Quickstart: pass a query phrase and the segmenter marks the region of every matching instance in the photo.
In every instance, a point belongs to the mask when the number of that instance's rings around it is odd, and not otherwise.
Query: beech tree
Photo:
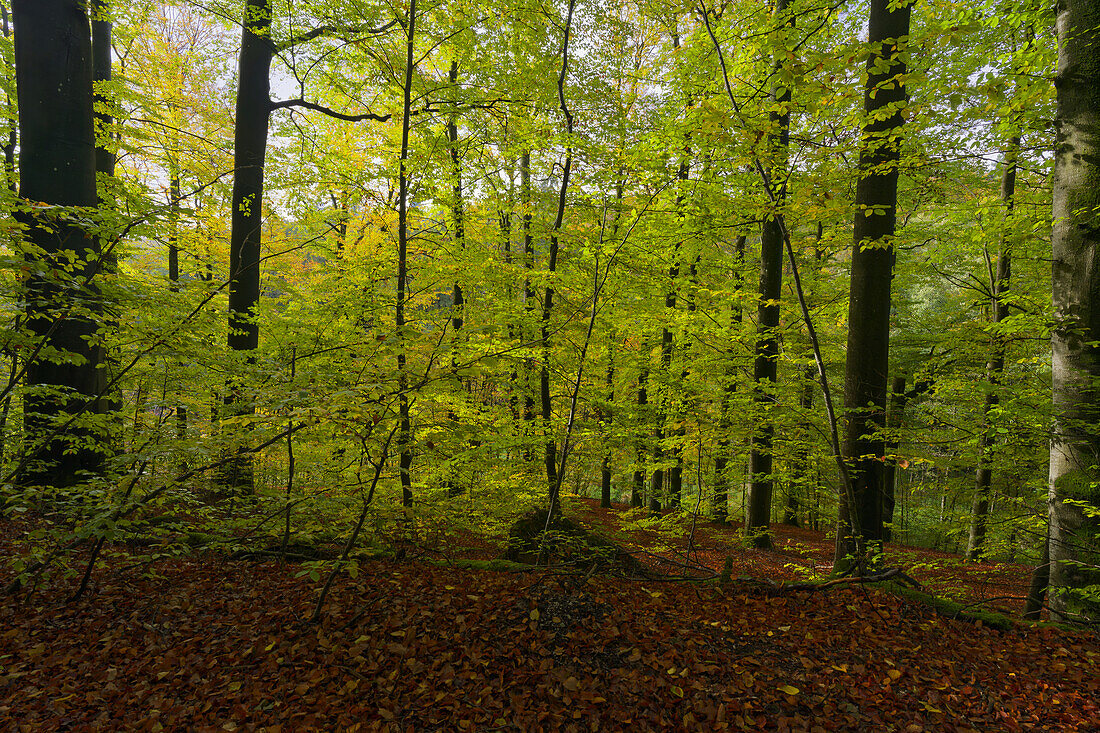
[[[848,489],[841,493],[836,558],[837,567],[868,562],[882,538],[883,474],[884,441],[877,431],[884,427],[887,392],[891,293],[901,137],[906,99],[905,62],[912,2],[897,4],[884,0],[871,0],[869,15],[869,52],[864,99],[865,112],[856,188],[844,404],[848,419],[843,450],[849,469]]]
[[[1050,565],[1051,610],[1055,618],[1069,620],[1083,616],[1095,621],[1100,618],[1100,505],[1097,499],[1100,482],[1100,411],[1100,180],[1100,5],[1093,0],[1061,0],[1057,7],[1058,44],[1056,139],[1053,190],[1053,299],[1056,322],[1052,332],[1054,425],[1050,455]]]
[[[96,207],[96,149],[93,122],[91,31],[86,5],[78,0],[19,0],[13,4],[17,90],[19,101],[19,194],[24,206],[16,215],[25,228],[27,269],[23,299],[27,327],[33,337],[25,369],[25,421],[26,455],[22,473],[22,482],[60,488],[76,484],[104,470],[106,422],[95,414],[103,409],[99,401],[101,357],[98,330],[103,307],[96,279],[101,267],[100,244],[78,209]]]

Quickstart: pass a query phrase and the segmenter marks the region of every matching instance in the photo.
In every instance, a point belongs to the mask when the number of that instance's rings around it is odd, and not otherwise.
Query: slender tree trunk
[[[729,436],[732,429],[732,400],[737,388],[733,370],[729,369],[726,375],[726,382],[723,388],[723,398],[718,426],[719,436],[715,453],[715,468],[713,514],[715,521],[725,523],[728,519],[729,483],[728,467],[731,450],[731,441]],[[730,340],[735,342],[740,332],[743,318],[742,299],[744,259],[744,252],[747,238],[743,235],[737,238],[735,246],[734,278],[737,285],[733,304],[731,306]],[[728,353],[729,361],[733,361],[733,353]]]
[[[47,210],[36,213],[21,210],[16,216],[27,228],[27,238],[40,252],[30,256],[29,274],[24,283],[23,305],[27,326],[43,348],[31,355],[25,374],[24,420],[28,455],[19,479],[24,483],[60,487],[71,486],[102,470],[106,435],[105,425],[76,428],[72,423],[77,415],[100,410],[100,349],[89,344],[98,330],[102,299],[94,279],[100,270],[99,241],[70,220]],[[85,4],[76,0],[15,0],[13,10],[20,149],[19,171],[21,200],[63,207],[97,205],[90,24]],[[76,355],[76,363],[60,363],[40,355],[50,352]],[[81,313],[74,311],[73,292],[80,292]],[[75,262],[69,263],[66,254],[75,253]]]
[[[804,513],[804,504],[799,495],[810,484],[811,464],[810,456],[811,452],[810,433],[810,425],[804,425],[799,430],[799,440],[794,459],[794,480],[789,484],[783,522],[786,526],[800,526],[800,518]],[[806,366],[803,375],[802,393],[799,400],[799,406],[803,414],[808,416],[813,408],[814,396],[816,390],[815,371],[814,366]]]
[[[181,189],[178,162],[171,160],[169,164],[170,170],[169,201],[168,273],[171,292],[179,292],[179,248],[178,244]],[[186,408],[182,402],[177,402],[175,410],[177,438],[182,439],[186,437],[188,417]]]
[[[540,395],[543,429],[545,433],[545,465],[550,497],[548,522],[556,511],[561,478],[557,461],[557,448],[552,432],[552,407],[550,383],[550,322],[553,311],[555,291],[553,279],[556,273],[560,246],[560,232],[563,225],[572,164],[572,154],[573,116],[566,102],[564,88],[568,68],[574,0],[569,0],[561,53],[561,64],[557,82],[558,101],[565,123],[566,146],[556,216],[551,228],[547,267],[549,278],[545,287],[540,325],[540,342],[542,354],[540,364]]]
[[[7,128],[3,145],[3,160],[5,185],[11,193],[16,194],[18,175],[15,158],[15,153],[18,143],[18,116],[15,101],[15,95],[8,93],[6,97],[7,117]],[[9,39],[12,35],[6,3],[0,3],[0,29],[5,39]]]
[[[979,437],[975,492],[967,553],[967,559],[974,561],[981,559],[986,535],[992,482],[992,453],[995,440],[990,415],[999,403],[997,390],[1000,385],[1005,365],[1006,341],[996,328],[1008,315],[1008,303],[1004,300],[1010,285],[1012,258],[1007,230],[1014,206],[1018,151],[1020,146],[1020,137],[1016,135],[1010,139],[1003,164],[1001,187],[1001,201],[1005,208],[995,275],[990,283],[991,301],[991,316],[995,330],[991,337],[990,356],[986,370],[989,390],[985,395],[982,414],[982,429]]]
[[[761,258],[758,313],[758,331],[754,369],[754,401],[757,406],[759,421],[753,433],[750,461],[751,480],[747,502],[746,535],[756,548],[770,548],[772,543],[769,529],[774,488],[773,466],[774,408],[776,404],[775,391],[777,378],[778,342],[784,247],[783,233],[776,215],[785,203],[787,188],[786,158],[789,145],[790,114],[789,109],[791,95],[788,87],[777,84],[772,91],[773,108],[769,114],[774,133],[769,136],[769,163],[768,176],[774,188],[770,212],[765,215],[761,233]],[[775,0],[773,16],[777,21],[784,19],[788,4],[787,0]],[[784,54],[782,58],[777,58],[773,67],[777,73],[788,62]]]
[[[1100,188],[1100,4],[1092,0],[1058,0],[1056,26],[1060,46],[1055,83],[1057,97],[1055,160],[1053,182],[1053,300],[1055,325],[1052,331],[1052,361],[1054,424],[1049,466],[1050,530],[1050,607],[1053,620],[1069,620],[1082,616],[1093,621],[1100,620],[1100,606],[1095,589],[1100,583],[1100,502],[1097,485],[1100,480],[1100,434],[1097,427],[1100,416]],[[1080,591],[1091,586],[1091,595]]]
[[[850,466],[852,506],[846,493],[841,495],[835,564],[838,571],[855,565],[861,572],[877,561],[881,546],[883,493],[882,470],[885,445],[877,430],[884,425],[887,391],[890,309],[901,135],[906,94],[904,53],[908,43],[911,1],[896,6],[889,0],[871,0],[869,20],[869,53],[864,101],[865,115],[856,192],[845,385],[845,407],[849,417],[842,452]]]
[[[644,505],[645,489],[645,464],[647,452],[645,446],[645,436],[647,432],[645,426],[645,414],[648,402],[647,386],[649,374],[649,345],[643,341],[640,347],[639,362],[640,360],[636,399],[637,411],[637,426],[636,463],[632,478],[631,507],[639,508]]]
[[[463,197],[462,168],[458,145],[457,114],[452,114],[448,117],[447,128],[451,166],[452,190],[451,210],[454,242],[456,251],[462,252],[465,248],[464,202]],[[452,288],[452,338],[454,346],[451,359],[452,370],[457,370],[457,350],[460,346],[465,313],[464,308],[464,293],[460,282],[456,279]],[[452,497],[461,495],[465,489],[460,482],[456,481],[453,475],[445,482],[448,493]],[[457,91],[459,67],[457,60],[452,60],[449,72],[449,84]],[[448,420],[453,425],[457,424],[457,415],[451,409],[448,413]],[[457,99],[452,102],[457,105]]]
[[[613,337],[609,337],[608,342],[607,368],[605,382],[607,389],[607,405],[603,412],[602,438],[605,444],[601,464],[601,507],[610,508],[612,504],[612,479],[610,443],[609,436],[614,418],[612,406],[614,401],[614,355],[615,343]]]
[[[906,387],[907,377],[903,373],[894,377],[891,387],[889,408],[887,414],[888,437],[886,446],[887,456],[884,464],[883,483],[883,541],[890,541],[893,533],[892,528],[896,503],[897,459],[895,455],[899,446],[897,432],[902,425],[902,420],[907,402]]]
[[[247,363],[254,363],[259,341],[258,309],[260,294],[260,258],[262,239],[264,173],[271,102],[269,96],[269,77],[274,48],[270,37],[271,21],[271,0],[246,0],[242,32],[234,131],[234,177],[231,202],[228,332],[227,345],[230,350],[245,353]],[[243,451],[223,471],[221,479],[226,489],[234,493],[251,494],[255,490],[252,452]],[[241,379],[230,378],[224,399],[227,414],[250,415],[254,413],[254,402]]]
[[[532,280],[532,274],[535,260],[534,243],[532,229],[532,201],[530,159],[530,150],[525,150],[521,155],[520,163],[521,185],[521,194],[523,206],[522,228],[524,245],[524,266],[525,270],[524,289],[524,310],[525,314],[524,325],[520,330],[522,339],[527,342],[533,321],[536,298]],[[524,409],[523,414],[525,425],[525,462],[531,462],[532,456],[529,442],[535,418],[535,406],[531,383],[535,371],[533,359],[527,358],[525,365]]]
[[[412,79],[415,69],[414,53],[417,5],[416,0],[411,0],[405,28],[407,33],[406,60],[403,94],[402,135],[399,166],[398,213],[398,257],[397,290],[395,322],[399,344],[397,352],[397,361],[399,385],[399,425],[398,440],[400,481],[402,493],[402,505],[408,507],[412,505],[413,497],[411,487],[412,441],[405,328],[406,324],[408,219],[408,161],[412,103]]]

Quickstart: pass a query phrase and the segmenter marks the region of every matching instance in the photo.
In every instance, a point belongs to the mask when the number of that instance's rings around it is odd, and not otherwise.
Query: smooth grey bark
[[[787,179],[786,162],[789,145],[790,114],[789,107],[791,96],[789,87],[776,82],[771,93],[773,107],[769,114],[772,132],[769,136],[768,176],[774,189],[769,199],[771,206],[762,223],[757,335],[755,348],[753,397],[759,420],[753,433],[750,457],[750,484],[746,504],[746,536],[755,548],[766,549],[773,546],[769,529],[774,489],[773,464],[774,419],[770,412],[776,403],[775,390],[779,349],[778,338],[783,269],[784,239],[776,214],[782,208],[787,196]],[[789,0],[775,0],[772,17],[777,21],[793,22],[793,16],[785,20]],[[775,59],[772,70],[777,73],[788,61],[785,57]]]
[[[31,354],[25,372],[24,426],[28,456],[20,475],[21,483],[58,487],[71,486],[103,470],[105,425],[75,427],[76,416],[99,411],[101,350],[94,342],[104,303],[94,280],[100,269],[100,242],[61,212],[26,209],[16,216],[27,227],[26,240],[34,249],[26,255],[31,265],[21,298],[27,326],[40,347]],[[20,150],[19,167],[19,195],[24,202],[37,202],[59,207],[96,207],[97,201],[90,23],[85,4],[76,0],[17,0],[13,5]],[[47,350],[76,357],[63,363],[41,356]],[[67,264],[66,252],[75,254],[75,262]]]
[[[887,390],[891,295],[901,135],[906,94],[904,52],[907,47],[912,3],[908,1],[892,7],[891,0],[871,0],[869,16],[869,52],[864,99],[865,116],[856,189],[845,380],[845,408],[848,418],[842,451],[849,468],[851,491],[841,494],[834,568],[839,572],[854,567],[861,572],[877,561],[882,541],[883,473],[884,441],[877,433],[884,425]]]
[[[1053,620],[1100,619],[1100,601],[1095,600],[1100,582],[1100,490],[1100,434],[1097,427],[1100,402],[1100,168],[1100,5],[1094,0],[1058,0],[1056,24],[1059,46],[1055,84],[1057,97],[1055,161],[1053,179],[1053,300],[1055,324],[1052,333],[1052,362],[1054,422],[1049,466],[1050,570],[1050,607]],[[1077,591],[1092,586],[1092,598],[1084,597]]]
[[[984,398],[982,414],[982,427],[978,443],[978,465],[975,478],[975,491],[967,552],[967,559],[974,561],[981,559],[987,530],[993,470],[992,465],[992,452],[995,442],[995,434],[992,429],[990,414],[999,403],[998,389],[1004,372],[1006,345],[1004,338],[995,327],[1007,318],[1009,310],[1005,297],[1010,286],[1012,259],[1009,239],[1007,235],[1008,223],[1014,208],[1018,153],[1021,139],[1015,134],[1010,140],[1003,164],[1000,198],[1005,211],[1001,226],[1000,240],[995,273],[990,281],[991,319],[995,329],[990,341],[990,354],[986,369],[986,377],[990,387]]]

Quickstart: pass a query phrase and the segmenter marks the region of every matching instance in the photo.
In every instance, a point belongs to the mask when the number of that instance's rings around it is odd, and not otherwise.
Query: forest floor
[[[496,571],[467,567],[459,560],[500,556],[499,540],[471,535],[423,537],[404,560],[364,560],[356,578],[341,576],[332,588],[320,624],[308,623],[321,585],[292,564],[233,560],[211,552],[140,566],[124,547],[111,550],[84,598],[69,602],[73,580],[44,584],[32,592],[0,597],[0,730],[535,731],[643,730],[1100,731],[1100,637],[1091,633],[1020,624],[1003,631],[980,621],[945,618],[928,606],[867,585],[846,584],[815,592],[777,588],[776,582],[828,575],[832,545],[822,533],[777,526],[774,551],[747,550],[732,539],[732,530],[709,522],[671,532],[632,528],[624,509],[602,510],[588,500],[571,501],[572,517],[612,535],[654,569],[677,577],[713,575],[731,557],[733,582],[635,580],[548,570]],[[1024,566],[962,563],[945,553],[890,547],[887,555],[930,590],[968,604],[1000,606],[1017,617],[1030,573]],[[0,556],[10,556],[27,526],[0,523]]]

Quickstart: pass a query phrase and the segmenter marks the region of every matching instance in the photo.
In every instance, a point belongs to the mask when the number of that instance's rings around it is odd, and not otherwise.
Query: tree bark
[[[984,398],[982,414],[982,427],[978,443],[978,462],[975,491],[967,553],[967,558],[973,562],[981,559],[986,535],[992,482],[992,452],[995,441],[990,415],[999,403],[998,389],[1004,372],[1006,344],[997,327],[1008,315],[1008,305],[1005,298],[1010,285],[1012,258],[1007,230],[1014,206],[1018,151],[1020,146],[1020,137],[1016,135],[1010,139],[1003,164],[1001,187],[1001,201],[1006,209],[1001,226],[1000,241],[995,275],[990,283],[991,301],[991,319],[994,323],[986,372],[989,389]]]
[[[412,104],[412,79],[415,69],[414,57],[417,4],[416,0],[411,0],[405,27],[407,33],[406,58],[403,92],[402,134],[399,165],[398,212],[398,235],[397,288],[395,322],[399,344],[397,351],[397,360],[399,387],[399,416],[400,424],[398,434],[399,468],[403,507],[412,506],[413,498],[411,487],[412,439],[410,407],[408,394],[409,382],[407,363],[405,328],[406,324],[408,220],[408,162]]]
[[[732,403],[737,384],[733,370],[729,369],[723,389],[723,397],[718,426],[719,439],[716,446],[715,459],[714,497],[712,514],[715,521],[725,523],[728,519],[729,484],[728,467],[731,450],[731,441],[729,435],[732,428]],[[744,253],[747,237],[742,235],[737,237],[735,245],[734,274],[736,285],[733,303],[731,307],[730,341],[736,341],[741,328],[743,317],[742,300],[741,295],[743,287]],[[729,362],[732,363],[733,353],[728,353]]]
[[[460,252],[465,249],[465,215],[463,195],[462,166],[458,145],[459,139],[456,113],[448,116],[447,132],[451,165],[452,191],[451,210],[453,231],[452,235],[456,250]],[[451,364],[452,370],[457,371],[457,350],[460,346],[465,313],[464,308],[464,293],[460,282],[456,278],[452,287],[452,346]],[[466,489],[460,481],[456,481],[453,469],[445,484],[449,496],[454,497],[461,495]],[[457,60],[452,60],[449,72],[449,83],[457,94],[459,66]],[[453,410],[448,410],[448,419],[452,426],[457,425],[457,416]],[[457,105],[458,99],[453,99],[452,104]]]
[[[555,291],[553,279],[556,272],[560,246],[560,232],[563,225],[572,165],[573,116],[566,102],[564,88],[568,68],[574,0],[569,0],[561,51],[561,63],[557,81],[558,100],[565,124],[566,145],[556,215],[551,227],[547,266],[549,277],[545,288],[540,323],[540,396],[542,420],[542,428],[544,432],[544,461],[549,491],[549,515],[552,519],[559,510],[557,504],[562,476],[559,470],[556,442],[552,433],[552,405],[550,383],[550,322],[553,311]]]
[[[900,374],[895,376],[891,384],[889,409],[887,415],[887,426],[889,433],[886,449],[889,454],[884,463],[883,482],[883,541],[889,541],[893,535],[892,526],[896,503],[895,495],[897,470],[897,457],[891,454],[896,453],[899,443],[896,433],[902,425],[902,419],[907,401],[906,387],[907,379],[906,375]]]
[[[1050,528],[1050,607],[1053,620],[1100,619],[1096,590],[1100,582],[1100,490],[1096,489],[1100,478],[1100,437],[1097,427],[1100,398],[1100,188],[1100,5],[1093,0],[1058,0],[1056,25],[1059,47],[1055,83],[1057,94],[1055,165],[1053,179],[1053,300],[1055,324],[1052,333],[1052,361],[1054,421],[1049,470]],[[1091,599],[1080,592],[1092,586]]]
[[[789,145],[790,113],[790,89],[777,83],[772,90],[772,109],[769,116],[773,132],[769,136],[769,165],[767,173],[774,189],[770,207],[762,224],[757,336],[755,349],[753,398],[757,408],[758,422],[753,434],[750,456],[750,485],[747,500],[745,535],[756,548],[769,549],[772,543],[769,529],[774,488],[773,467],[774,419],[772,413],[776,400],[774,392],[777,379],[778,342],[784,247],[783,233],[776,217],[786,198],[787,192],[786,158]],[[773,15],[775,21],[793,22],[793,17],[784,20],[789,0],[775,0]],[[784,55],[773,63],[773,69],[778,72],[788,62]]]
[[[15,95],[8,93],[6,97],[7,117],[7,129],[2,147],[5,184],[11,193],[16,194],[18,188],[17,183],[18,177],[15,157],[15,153],[18,143],[18,115],[16,110]],[[5,3],[0,3],[0,30],[5,38],[10,38],[11,32],[7,7]]]
[[[637,413],[636,423],[637,427],[636,440],[636,463],[632,478],[631,507],[640,508],[645,504],[645,464],[647,453],[645,443],[645,437],[648,431],[645,426],[646,411],[648,403],[648,391],[647,387],[650,368],[650,353],[649,346],[644,340],[640,346],[639,359],[639,374],[637,382],[637,393],[636,397]]]
[[[612,480],[611,459],[610,444],[609,435],[614,417],[612,406],[614,399],[614,352],[615,344],[613,338],[608,338],[608,345],[607,367],[605,379],[605,384],[607,389],[606,406],[603,411],[603,425],[601,431],[605,446],[601,462],[601,507],[610,508],[612,504]]]
[[[27,255],[30,265],[22,299],[27,326],[42,348],[32,355],[25,374],[25,428],[28,456],[20,477],[22,483],[60,487],[71,486],[103,470],[106,424],[77,428],[71,423],[78,414],[99,411],[101,350],[94,342],[104,304],[94,279],[100,271],[100,242],[65,215],[42,209],[35,211],[28,207],[16,215],[27,228],[27,241],[35,249]],[[85,4],[76,0],[17,0],[13,5],[20,148],[20,196],[23,202],[65,207],[96,207],[97,199],[90,26]],[[41,356],[46,351],[71,355],[75,360],[62,362]],[[75,253],[75,263],[67,263],[66,252]]]
[[[274,48],[271,37],[271,0],[246,0],[243,19],[234,128],[234,175],[231,199],[231,215],[227,345],[230,350],[245,353],[247,363],[253,363],[259,340],[258,310],[260,295],[260,262],[262,239],[264,180],[269,119],[271,110],[269,74]],[[255,489],[252,452],[242,452],[221,472],[221,482],[230,493],[253,494]],[[254,402],[240,378],[230,378],[224,400],[227,414],[250,415],[254,413]]]
[[[869,53],[864,100],[865,114],[856,191],[845,384],[845,408],[849,416],[842,453],[850,468],[853,496],[841,495],[834,569],[844,570],[854,565],[862,572],[874,566],[881,551],[882,527],[884,441],[877,431],[884,426],[887,388],[891,293],[901,135],[906,94],[903,53],[907,45],[912,5],[908,0],[896,6],[889,0],[871,0],[869,19]]]

